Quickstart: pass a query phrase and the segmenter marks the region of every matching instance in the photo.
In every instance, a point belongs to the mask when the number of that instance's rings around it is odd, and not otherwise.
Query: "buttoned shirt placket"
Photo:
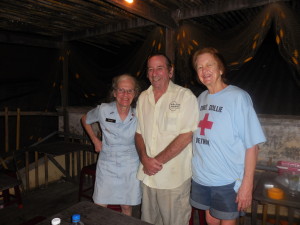
[[[161,99],[163,96],[155,103],[154,94],[152,91],[151,94],[149,96],[149,101],[154,109],[153,111],[154,115],[153,117],[154,119],[152,126],[151,143],[150,152],[151,156],[149,157],[154,157],[159,153],[157,147],[157,135],[159,134],[158,130],[159,126],[158,123],[160,112]]]

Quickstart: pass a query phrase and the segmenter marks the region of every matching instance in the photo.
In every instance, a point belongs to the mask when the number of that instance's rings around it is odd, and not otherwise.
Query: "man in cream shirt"
[[[190,219],[191,207],[189,203],[189,198],[191,182],[191,168],[192,146],[191,144],[193,131],[197,128],[198,115],[199,115],[196,97],[190,90],[174,84],[171,80],[174,70],[170,61],[166,55],[162,54],[156,54],[148,57],[148,77],[152,85],[141,94],[138,100],[136,112],[138,120],[138,126],[135,138],[137,148],[141,162],[137,176],[142,183],[143,198],[142,199],[142,220],[158,225],[187,225]]]

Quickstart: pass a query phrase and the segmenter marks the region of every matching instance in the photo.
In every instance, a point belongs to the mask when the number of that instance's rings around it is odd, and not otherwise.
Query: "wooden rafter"
[[[66,33],[63,38],[65,42],[66,41],[78,40],[80,39],[92,37],[115,32],[118,32],[130,29],[154,25],[153,23],[140,18],[139,19],[135,19],[128,21],[111,24],[105,25],[92,29],[88,29],[80,32]]]
[[[147,4],[143,1],[139,0],[134,1],[132,4],[128,3],[123,0],[105,0],[108,2],[131,13],[148,20],[168,28],[176,28],[177,26],[176,22],[175,22],[171,16],[172,15],[155,8],[154,8]]]
[[[231,1],[218,1],[210,4],[206,4],[200,7],[179,9],[175,11],[172,12],[172,16],[176,21],[189,19],[194,18],[211,15],[219,14],[228,12],[232,11],[236,11],[244,9],[257,7],[276,2],[291,1],[289,0],[235,0]]]

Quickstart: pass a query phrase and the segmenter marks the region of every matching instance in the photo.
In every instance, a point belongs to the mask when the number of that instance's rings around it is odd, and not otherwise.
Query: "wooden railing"
[[[78,145],[90,145],[90,141],[84,134],[80,135],[68,134],[56,131],[43,138],[38,139],[34,144],[25,147],[20,145],[20,137],[23,130],[21,132],[21,116],[48,116],[55,117],[62,116],[61,113],[53,112],[26,112],[22,112],[19,108],[15,111],[9,111],[7,107],[5,107],[4,112],[0,112],[0,117],[4,116],[4,145],[1,146],[0,153],[0,163],[3,168],[7,169],[13,160],[18,176],[22,181],[22,189],[25,191],[48,185],[48,182],[52,182],[54,180],[48,178],[52,176],[50,167],[55,164],[55,160],[51,160],[46,154],[36,151],[37,147],[46,143],[52,138],[56,136],[62,138],[64,142],[73,143],[78,143]],[[53,158],[64,158],[65,165],[54,165],[57,167],[62,167],[59,169],[66,171],[67,176],[61,175],[71,181],[77,181],[82,167],[96,162],[97,158],[97,153],[94,152],[92,146],[91,146],[90,150],[79,150],[75,152],[71,152],[62,156],[58,156]],[[13,123],[16,126],[9,125],[11,115],[17,118]],[[10,136],[16,137],[15,144],[13,142],[10,138],[9,132],[14,133],[14,134]],[[62,177],[58,177],[59,180]]]
[[[86,137],[72,134],[68,134],[61,132],[54,132],[28,148],[25,151],[25,186],[26,190],[29,190],[43,186],[47,188],[49,181],[49,176],[53,172],[49,168],[49,164],[53,164],[54,168],[61,172],[61,176],[56,178],[61,180],[61,177],[69,181],[76,182],[79,180],[80,171],[84,166],[92,164],[96,162],[98,154],[93,151],[93,146],[91,146],[89,141]],[[44,144],[54,136],[58,136],[64,140],[62,141],[51,142]],[[40,148],[40,147],[44,148],[50,145],[58,148],[53,152],[49,152],[46,148],[46,151]],[[64,158],[64,165],[60,165],[55,158],[60,158]],[[64,148],[75,148],[72,150],[66,152]],[[58,149],[62,151],[62,153],[57,153]],[[34,182],[32,181],[32,177],[34,177]],[[34,157],[34,160],[31,159]]]
[[[20,142],[21,126],[20,128],[21,120],[21,116],[46,116],[57,117],[61,115],[57,112],[50,112],[34,111],[30,111],[24,112],[26,111],[21,111],[18,107],[16,111],[10,111],[9,112],[8,107],[5,107],[3,112],[0,111],[0,117],[4,116],[4,151],[7,152],[20,149]],[[11,128],[9,124],[9,117],[12,116],[16,116],[16,128],[15,126],[16,134],[15,146],[14,148],[10,148],[9,143],[10,143],[9,136],[9,129]]]

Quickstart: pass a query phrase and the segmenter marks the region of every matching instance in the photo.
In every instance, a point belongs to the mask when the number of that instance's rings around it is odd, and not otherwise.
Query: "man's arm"
[[[251,205],[252,201],[253,183],[256,165],[258,154],[258,145],[254,145],[254,146],[246,150],[245,162],[244,175],[242,183],[240,189],[238,190],[236,202],[238,203],[238,210],[240,211],[245,210]]]
[[[193,135],[193,131],[192,133],[191,131],[186,133],[180,134],[161,152],[154,158],[156,159],[163,164],[164,164],[172,159],[182,152],[187,145],[192,141]]]
[[[140,160],[143,165],[143,167],[144,173],[150,176],[155,174],[162,169],[162,163],[161,163],[157,160],[154,158],[152,158],[147,155],[146,148],[142,135],[138,133],[136,133],[135,136],[135,143],[139,156]]]
[[[168,146],[155,157],[158,161],[164,164],[172,159],[182,152],[193,139],[193,130],[196,130],[198,122],[199,116],[198,103],[196,98],[194,94],[190,90],[186,90],[184,94],[183,99],[180,106],[181,108],[179,116],[177,119],[179,124],[179,132],[186,132],[180,134],[176,137],[173,140]]]

